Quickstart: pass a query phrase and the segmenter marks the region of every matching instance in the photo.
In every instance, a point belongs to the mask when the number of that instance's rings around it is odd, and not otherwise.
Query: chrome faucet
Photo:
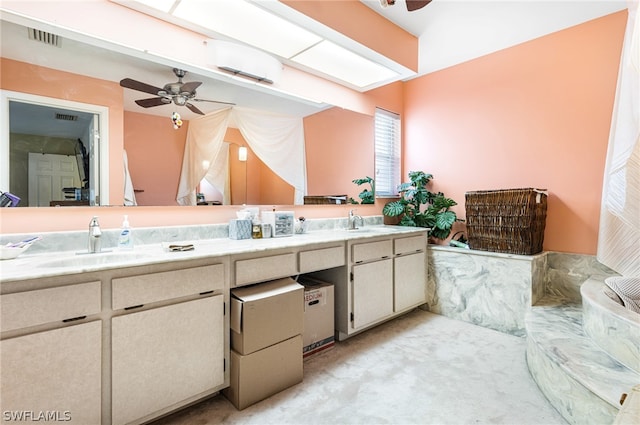
[[[94,216],[90,222],[89,226],[88,245],[88,253],[96,253],[101,252],[101,242],[100,238],[102,234],[98,220],[98,216]]]
[[[355,215],[354,212],[355,210],[351,209],[349,212],[349,217],[348,230],[355,230],[359,228],[356,225],[356,221],[359,220],[361,226],[364,225],[363,218],[359,215]]]

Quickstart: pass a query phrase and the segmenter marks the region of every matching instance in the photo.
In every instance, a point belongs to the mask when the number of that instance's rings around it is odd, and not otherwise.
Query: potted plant
[[[360,178],[351,181],[360,187],[363,184],[369,184],[370,190],[366,188],[358,195],[361,200],[360,202],[356,201],[354,198],[350,197],[348,201],[352,204],[374,204],[375,202],[374,193],[374,189],[375,185],[374,180],[370,177],[366,176],[365,178]]]
[[[399,225],[408,226],[424,227],[430,229],[428,235],[433,238],[443,240],[448,237],[455,222],[459,220],[455,212],[449,209],[457,204],[455,201],[444,196],[442,192],[433,193],[426,188],[433,178],[433,175],[418,171],[413,171],[408,174],[410,182],[401,183],[398,188],[401,197],[399,200],[390,202],[383,207],[383,214],[390,217],[400,217]]]

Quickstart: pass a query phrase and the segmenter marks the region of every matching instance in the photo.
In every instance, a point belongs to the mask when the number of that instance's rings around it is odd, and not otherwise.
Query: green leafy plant
[[[375,183],[373,178],[366,176],[368,177],[351,180],[352,182],[359,186],[365,184],[369,184],[370,190],[366,188],[358,195],[361,201],[359,202],[351,197],[349,199],[350,204],[359,204],[357,203],[366,204],[374,204],[375,202],[374,193]]]
[[[456,213],[449,208],[458,204],[455,201],[444,196],[442,192],[430,192],[427,187],[433,178],[433,175],[418,171],[413,171],[408,174],[410,182],[401,183],[398,187],[401,196],[399,200],[390,202],[383,207],[383,214],[390,217],[401,217],[399,224],[405,226],[409,226],[430,228],[429,236],[438,239],[446,239],[451,232],[453,224],[458,221]]]

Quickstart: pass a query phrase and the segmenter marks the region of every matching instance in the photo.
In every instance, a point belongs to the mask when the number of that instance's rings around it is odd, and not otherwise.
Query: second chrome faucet
[[[100,238],[102,234],[98,220],[98,216],[94,216],[90,222],[89,226],[88,245],[88,253],[96,253],[101,252],[101,240]]]
[[[359,221],[361,226],[364,225],[363,218],[359,215],[354,214],[355,209],[354,211],[352,208],[349,212],[349,217],[348,230],[357,230],[358,228],[355,221]]]

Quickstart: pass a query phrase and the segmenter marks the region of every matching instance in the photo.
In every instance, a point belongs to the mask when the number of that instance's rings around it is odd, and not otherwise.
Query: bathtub
[[[586,333],[597,345],[622,364],[635,371],[640,373],[640,314],[631,311],[609,297],[604,291],[606,286],[604,281],[591,278],[583,283],[580,288],[582,299],[583,321],[583,327]]]

